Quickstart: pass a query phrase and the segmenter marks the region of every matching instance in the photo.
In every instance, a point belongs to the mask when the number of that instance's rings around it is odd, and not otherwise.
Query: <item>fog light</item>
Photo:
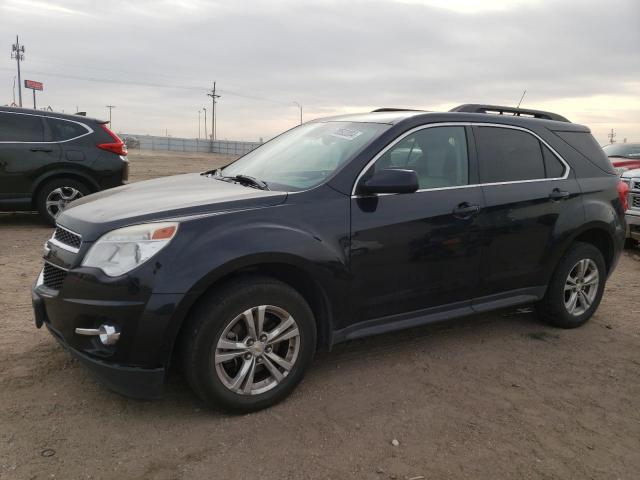
[[[120,334],[114,326],[109,325],[101,325],[98,329],[76,328],[75,331],[76,334],[88,336],[99,336],[100,341],[105,345],[114,345],[119,339]]]

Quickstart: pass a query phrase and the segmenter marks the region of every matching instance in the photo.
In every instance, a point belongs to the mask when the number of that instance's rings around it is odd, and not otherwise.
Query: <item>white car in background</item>
[[[621,176],[621,180],[625,182],[629,186],[628,201],[628,208],[626,211],[627,233],[627,237],[633,243],[640,241],[640,168],[624,171]]]

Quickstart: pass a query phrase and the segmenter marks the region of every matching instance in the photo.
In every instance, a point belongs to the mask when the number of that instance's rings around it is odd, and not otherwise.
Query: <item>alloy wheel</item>
[[[564,291],[564,301],[565,307],[570,315],[579,316],[585,313],[593,303],[597,295],[599,283],[599,272],[596,263],[591,259],[581,259],[570,270],[565,282]]]
[[[264,393],[274,388],[288,376],[296,362],[300,348],[300,331],[294,318],[284,309],[270,305],[260,305],[246,310],[228,323],[216,345],[214,354],[215,368],[218,377],[225,387],[237,394],[246,395],[255,395]]]
[[[62,186],[54,189],[47,196],[45,202],[47,212],[51,217],[56,218],[64,209],[68,203],[83,196],[82,192],[75,188],[66,186]]]

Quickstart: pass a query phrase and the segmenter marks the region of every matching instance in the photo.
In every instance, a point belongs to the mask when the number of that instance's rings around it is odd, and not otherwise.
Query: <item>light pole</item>
[[[198,139],[202,138],[201,137],[201,110],[198,110]]]
[[[207,112],[206,107],[203,107],[204,115],[204,124],[205,138],[206,140],[207,132]]]
[[[109,110],[109,128],[112,129],[112,109],[116,107],[113,105],[106,105],[106,109],[107,107]]]
[[[303,122],[303,108],[301,104],[296,101],[294,101],[293,104],[295,104],[300,110],[300,124],[304,123]]]

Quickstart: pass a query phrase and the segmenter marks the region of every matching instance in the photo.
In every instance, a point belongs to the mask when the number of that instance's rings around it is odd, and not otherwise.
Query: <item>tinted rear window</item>
[[[530,134],[519,130],[493,127],[476,127],[475,132],[478,151],[480,178],[482,183],[490,183],[540,179],[546,178],[545,167],[540,144],[537,138]]]
[[[610,161],[603,150],[590,133],[580,132],[554,131],[555,134],[561,138],[590,161],[605,172],[615,174],[615,172]]]
[[[5,113],[0,113],[0,141],[17,142],[38,142],[43,141],[43,126],[41,117],[32,115]]]
[[[89,131],[80,124],[68,121],[58,119],[48,118],[47,120],[51,129],[54,141],[62,141],[72,139],[85,134]]]

